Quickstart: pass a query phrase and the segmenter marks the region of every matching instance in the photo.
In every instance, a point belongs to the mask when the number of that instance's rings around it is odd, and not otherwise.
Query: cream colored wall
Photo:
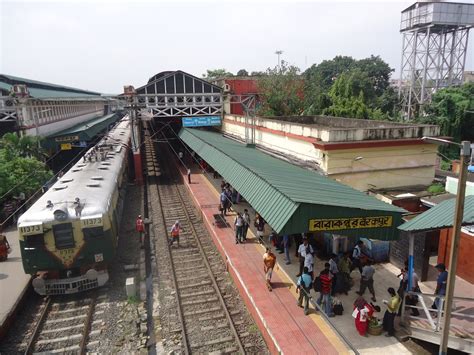
[[[263,131],[257,129],[255,133],[256,144],[305,161],[311,161],[318,165],[329,177],[360,190],[365,191],[370,188],[389,188],[416,185],[430,185],[434,177],[435,169],[437,146],[428,144],[374,148],[347,149],[324,151],[315,148],[311,142]],[[227,133],[238,137],[245,141],[245,127],[231,122],[223,122],[222,130]]]
[[[315,165],[320,165],[322,162],[322,152],[314,147],[312,143],[306,141],[284,136],[277,135],[272,133],[256,130],[255,135],[255,142],[256,144],[292,157],[309,162],[314,162]],[[224,132],[238,137],[242,140],[245,140],[245,127],[227,122],[224,122],[222,127]]]

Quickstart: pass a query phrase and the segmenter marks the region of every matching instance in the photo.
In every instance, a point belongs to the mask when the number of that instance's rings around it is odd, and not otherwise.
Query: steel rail
[[[88,336],[90,332],[92,321],[92,319],[94,312],[97,299],[97,294],[98,293],[94,292],[91,298],[90,305],[88,312],[87,317],[85,321],[85,326],[83,331],[83,335],[80,344],[80,354],[86,354],[86,351]]]
[[[33,331],[33,333],[28,343],[27,347],[25,351],[25,355],[28,355],[33,354],[34,346],[37,339],[40,334],[40,329],[41,329],[49,311],[51,306],[52,301],[52,297],[48,297],[47,302]]]
[[[195,239],[197,243],[199,251],[212,281],[213,286],[216,292],[225,315],[234,336],[237,344],[239,348],[239,353],[245,353],[244,347],[230,315],[230,314],[216,280],[214,276],[209,262],[197,232],[188,211],[182,195],[180,191],[177,183],[174,183],[177,193],[187,219],[188,220],[192,230],[192,235]],[[165,140],[164,134],[162,134]]]
[[[168,234],[168,230],[166,226],[166,221],[164,213],[164,208],[161,193],[157,187],[157,192],[161,215],[165,230],[166,242],[168,246],[166,249],[170,262],[171,269],[171,273],[173,285],[176,291],[175,295],[177,303],[177,307],[178,317],[180,321],[181,325],[182,340],[185,354],[190,354],[191,350],[188,337],[187,336],[186,327],[184,319],[183,312],[181,304],[181,298],[179,294],[178,289],[177,278],[175,270],[170,246],[168,244],[168,240],[169,236]],[[150,144],[153,150],[153,146],[151,142],[148,142],[145,146],[146,150]],[[156,162],[152,159],[153,167],[156,168]]]

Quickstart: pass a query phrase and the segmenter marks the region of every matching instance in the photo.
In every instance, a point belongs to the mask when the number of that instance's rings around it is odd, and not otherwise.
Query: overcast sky
[[[234,73],[243,68],[249,71],[262,71],[277,64],[276,49],[283,49],[282,59],[304,70],[312,64],[339,55],[348,55],[358,59],[379,54],[396,72],[398,79],[401,56],[400,12],[414,2],[410,1],[390,2],[386,1],[370,2],[285,2],[260,0],[249,2],[211,1],[207,2],[121,1],[67,1],[57,2],[0,0],[0,73],[108,93],[120,93],[125,83],[140,87],[153,75],[162,71],[179,69],[200,77],[207,69],[224,68]],[[474,70],[474,35],[471,31],[466,70]]]

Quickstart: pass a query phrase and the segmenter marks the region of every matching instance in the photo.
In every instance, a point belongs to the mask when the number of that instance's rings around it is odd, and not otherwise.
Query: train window
[[[83,230],[84,238],[86,241],[96,239],[94,238],[99,238],[104,236],[104,234],[103,227],[94,227],[92,228],[84,228]]]
[[[33,235],[25,236],[25,243],[27,248],[36,248],[44,246],[44,234],[35,234],[37,235]]]
[[[53,232],[55,240],[55,244],[57,249],[62,249],[71,248],[75,246],[72,224],[70,223],[65,223],[61,224],[53,225]]]

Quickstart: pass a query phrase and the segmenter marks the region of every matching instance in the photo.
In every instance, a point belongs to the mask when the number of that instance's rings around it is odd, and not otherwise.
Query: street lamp
[[[455,211],[453,227],[453,238],[450,251],[449,266],[449,272],[448,276],[444,307],[444,323],[442,331],[442,336],[439,350],[439,354],[443,355],[447,355],[449,333],[449,329],[451,317],[452,304],[454,292],[455,280],[459,248],[460,233],[463,220],[465,195],[467,175],[467,167],[469,163],[471,147],[470,149],[470,141],[462,141],[461,144],[438,138],[432,137],[422,137],[423,141],[436,144],[448,145],[449,144],[458,146],[461,148],[460,155],[460,169],[458,181],[458,185]]]

